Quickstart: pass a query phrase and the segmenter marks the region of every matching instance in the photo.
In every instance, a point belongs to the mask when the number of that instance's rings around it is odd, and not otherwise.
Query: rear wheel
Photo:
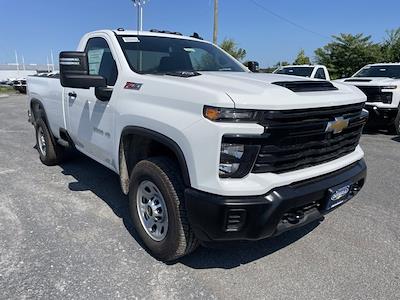
[[[184,188],[179,170],[173,162],[167,158],[163,157],[156,157],[141,161],[134,168],[130,179],[129,200],[130,211],[134,225],[140,237],[151,254],[158,259],[165,261],[171,261],[183,256],[195,250],[198,246],[198,242],[193,233],[188,222],[186,212],[183,192]]]
[[[65,149],[54,141],[53,136],[52,138],[51,133],[43,119],[39,119],[36,123],[35,130],[36,128],[36,147],[39,153],[39,156],[42,163],[49,166],[55,165],[61,162],[64,156]]]

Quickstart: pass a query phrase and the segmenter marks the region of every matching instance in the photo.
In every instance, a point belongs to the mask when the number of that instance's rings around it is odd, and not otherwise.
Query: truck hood
[[[294,92],[288,88],[273,84],[274,82],[293,81],[318,81],[295,76],[274,74],[238,72],[201,72],[201,76],[189,78],[190,82],[198,86],[224,93],[230,97],[236,108],[259,109],[266,109],[277,110],[337,106],[361,102],[366,101],[366,96],[358,89],[352,86],[339,83],[332,83],[338,90],[305,92]],[[188,80],[185,78],[177,78],[174,80]]]
[[[345,78],[334,81],[336,82],[340,82],[353,85],[360,86],[383,86],[387,85],[400,84],[400,79],[396,79],[387,77],[351,77],[349,78]]]

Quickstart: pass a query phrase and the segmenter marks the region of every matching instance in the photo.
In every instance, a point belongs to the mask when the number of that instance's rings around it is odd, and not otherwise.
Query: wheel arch
[[[29,105],[31,113],[33,118],[32,119],[34,125],[35,125],[37,120],[42,117],[44,120],[47,126],[49,125],[47,115],[43,104],[40,100],[36,98],[32,98],[30,101]]]
[[[131,172],[135,164],[140,160],[140,156],[131,160],[130,155],[136,156],[130,152],[135,142],[132,138],[138,138],[137,145],[141,147],[146,147],[139,143],[141,141],[145,141],[146,144],[150,143],[154,143],[164,151],[166,151],[175,158],[181,173],[183,181],[185,186],[190,186],[190,177],[185,157],[183,152],[178,144],[170,138],[161,133],[146,128],[134,126],[128,126],[123,129],[120,137],[119,150],[119,172],[122,191],[127,195],[129,191],[129,180]]]

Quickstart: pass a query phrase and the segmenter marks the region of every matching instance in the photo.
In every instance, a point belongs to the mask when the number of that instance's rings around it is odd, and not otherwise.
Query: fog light
[[[253,165],[258,154],[260,147],[259,145],[247,145],[232,143],[225,142],[223,141],[221,145],[220,157],[219,172],[219,176],[222,178],[241,178],[245,176],[250,172]]]
[[[221,146],[221,152],[219,169],[219,173],[221,177],[228,176],[234,173],[239,170],[241,158],[243,157],[245,145],[231,144],[223,143]]]

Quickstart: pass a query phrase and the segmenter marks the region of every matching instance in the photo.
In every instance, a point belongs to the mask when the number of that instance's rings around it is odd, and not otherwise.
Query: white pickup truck
[[[166,261],[174,260],[194,250],[200,242],[236,240],[256,240],[277,235],[285,231],[322,219],[325,214],[354,196],[363,186],[366,176],[366,167],[363,152],[358,144],[368,113],[363,108],[366,97],[357,87],[324,81],[302,80],[294,76],[253,73],[218,47],[199,38],[158,31],[147,32],[102,30],[89,33],[83,37],[76,51],[60,53],[60,78],[28,77],[28,117],[36,129],[37,147],[41,161],[49,166],[60,162],[67,147],[73,147],[119,174],[122,191],[129,195],[130,212],[137,231],[150,253],[159,259]]]
[[[330,81],[330,75],[328,69],[323,65],[286,65],[288,66],[283,66],[278,68],[278,69],[273,72],[275,74],[290,75],[310,78],[313,79],[320,79]]]
[[[384,63],[382,64],[373,64],[365,66],[351,77],[339,80],[337,81],[342,82],[356,86],[366,94],[367,100],[365,108],[369,111],[370,117],[368,125],[379,126],[387,128],[392,132],[400,135],[400,63]]]

